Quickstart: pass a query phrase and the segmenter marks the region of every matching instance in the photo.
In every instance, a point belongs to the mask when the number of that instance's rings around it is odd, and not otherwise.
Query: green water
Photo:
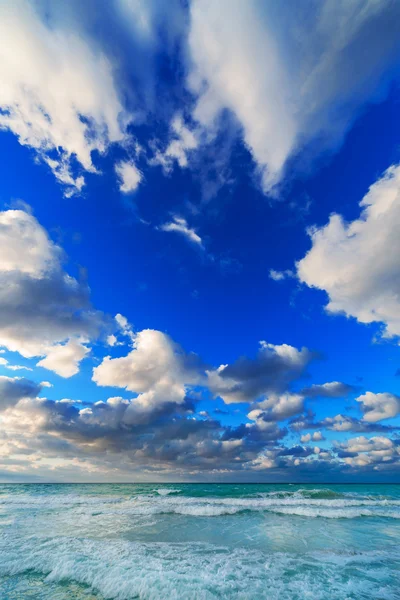
[[[285,600],[400,599],[400,485],[302,485],[134,484],[77,485],[0,485],[0,599],[68,600],[73,599],[205,599],[221,598]]]

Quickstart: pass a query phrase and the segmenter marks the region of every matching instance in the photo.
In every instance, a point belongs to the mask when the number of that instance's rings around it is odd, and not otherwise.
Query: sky
[[[400,4],[389,0],[221,1],[101,0],[0,0],[0,353],[0,482],[188,481],[287,482],[367,482],[400,481],[400,135]]]

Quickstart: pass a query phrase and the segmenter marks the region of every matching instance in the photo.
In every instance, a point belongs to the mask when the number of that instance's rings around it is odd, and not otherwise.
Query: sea
[[[0,486],[0,600],[101,600],[105,599],[182,600],[241,599],[252,600],[400,600],[400,485],[157,484],[21,484]]]

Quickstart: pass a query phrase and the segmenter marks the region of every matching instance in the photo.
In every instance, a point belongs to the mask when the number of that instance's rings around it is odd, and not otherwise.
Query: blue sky
[[[400,127],[398,118],[400,49],[399,8],[394,3],[353,0],[342,5],[332,1],[277,4],[260,2],[136,2],[132,0],[93,2],[4,1],[0,4],[1,30],[0,153],[2,163],[0,230],[2,291],[0,295],[0,418],[2,422],[0,478],[6,481],[210,480],[259,481],[344,481],[396,480],[400,463],[400,354],[400,267],[398,262],[400,213]]]

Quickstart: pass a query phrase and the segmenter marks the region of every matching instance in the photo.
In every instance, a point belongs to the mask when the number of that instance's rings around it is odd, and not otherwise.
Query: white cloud
[[[379,431],[387,429],[384,425],[376,424],[345,415],[338,414],[333,417],[326,417],[317,423],[317,427],[325,428],[333,431],[348,432],[366,432]],[[309,428],[310,423],[305,422],[301,428]],[[299,425],[301,425],[300,421]]]
[[[58,344],[51,347],[47,353],[46,357],[37,363],[37,366],[40,366],[50,370],[65,378],[69,378],[79,372],[79,364],[86,356],[91,351],[88,347],[73,338],[64,344]]]
[[[284,420],[299,413],[303,410],[304,398],[301,394],[287,393],[282,394],[270,394],[267,399],[266,399],[256,404],[257,408],[249,413],[249,419],[251,414],[259,412],[262,412],[264,420]]]
[[[193,355],[187,355],[164,333],[154,330],[143,330],[135,335],[133,339],[133,350],[126,356],[118,358],[105,357],[101,364],[93,370],[93,380],[100,386],[111,386],[123,388],[139,394],[134,406],[145,409],[166,403],[174,403],[179,404],[185,401],[188,385],[196,383],[200,380],[197,357]]]
[[[354,430],[354,422],[350,417],[339,414],[332,417],[328,417],[323,420],[323,425],[328,429],[335,431],[340,431],[345,432]]]
[[[19,365],[10,364],[7,359],[3,358],[5,357],[0,357],[0,365],[3,366],[8,369],[13,371],[24,370],[32,371],[33,369],[29,367],[25,366]]]
[[[353,0],[342,2],[331,0],[316,5],[308,2],[276,5],[257,0],[228,0],[216,2],[209,0],[193,0],[190,7],[191,21],[188,41],[192,64],[188,84],[198,100],[192,117],[209,131],[214,129],[223,110],[230,109],[243,127],[243,138],[261,172],[263,189],[269,191],[280,180],[288,158],[310,142],[317,140],[319,145],[329,149],[338,145],[362,105],[374,97],[377,83],[394,60],[399,38],[399,7],[396,3]],[[364,56],[368,48],[368,61]]]
[[[189,227],[186,220],[183,217],[173,216],[173,221],[160,225],[159,229],[166,232],[176,232],[184,236],[188,241],[197,245],[203,247],[202,239],[196,232],[194,229]]]
[[[199,143],[195,132],[191,131],[184,123],[183,119],[180,115],[176,115],[171,122],[171,135],[172,139],[168,144],[165,150],[156,149],[153,157],[149,162],[153,165],[160,164],[163,168],[164,172],[168,174],[172,171],[175,161],[182,168],[188,167],[188,159],[190,152],[194,150],[198,147]]]
[[[47,381],[42,381],[40,384],[41,387],[44,388],[49,388],[53,387],[53,384]]]
[[[305,257],[296,265],[299,279],[306,284],[326,291],[330,300],[325,308],[332,313],[342,313],[354,317],[361,323],[379,322],[384,324],[386,336],[400,335],[400,264],[398,258],[400,251],[400,166],[392,166],[386,172],[371,188],[360,204],[362,211],[360,218],[347,224],[339,214],[332,215],[327,225],[320,228],[315,227],[310,232],[312,247]]]
[[[106,339],[108,345],[112,347],[118,344],[117,339],[117,338],[114,334],[110,334]]]
[[[390,393],[377,393],[367,392],[355,399],[361,403],[361,408],[364,414],[364,420],[368,422],[373,423],[386,419],[392,418],[400,414],[400,397]]]
[[[352,438],[340,444],[336,444],[337,448],[346,454],[350,454],[350,456],[344,456],[345,463],[354,467],[369,467],[376,468],[385,463],[390,463],[394,461],[399,461],[400,453],[400,449],[396,446],[392,440],[383,436],[379,436],[368,438],[361,436],[356,438]]]
[[[119,188],[121,192],[127,194],[132,192],[136,190],[142,180],[142,174],[133,162],[121,161],[115,165],[115,169],[117,176],[119,180]]]
[[[39,280],[47,272],[56,269],[62,256],[62,250],[50,241],[46,232],[29,213],[19,210],[9,210],[0,213],[0,272],[11,274],[16,271]]]
[[[58,180],[69,187],[69,193],[81,189],[84,183],[83,177],[74,175],[70,160],[74,157],[85,171],[97,172],[92,160],[92,151],[105,152],[110,142],[121,142],[125,134],[125,124],[128,118],[119,100],[110,62],[102,53],[91,48],[88,41],[79,36],[77,32],[61,27],[53,28],[50,23],[42,20],[33,3],[22,0],[2,2],[0,6],[0,78],[2,82],[0,93],[0,128],[9,129],[17,136],[21,144],[34,148],[42,159],[49,165]]]
[[[312,434],[308,433],[304,435],[302,435],[300,439],[301,443],[308,443],[311,441],[320,441],[325,439],[320,431],[317,431]]]
[[[295,275],[293,271],[288,269],[283,271],[278,271],[274,269],[270,269],[269,274],[269,276],[272,280],[277,281],[282,281],[286,279],[294,277]]]
[[[262,471],[275,468],[277,467],[277,462],[276,464],[274,453],[267,451],[255,459],[252,464],[252,467],[255,471],[260,470]]]
[[[76,372],[78,363],[89,350],[81,344],[97,336],[103,322],[103,316],[92,309],[89,299],[89,290],[86,284],[78,281],[63,270],[61,262],[63,255],[62,249],[51,241],[46,232],[32,215],[20,210],[0,211],[0,344],[10,350],[19,352],[24,357],[44,357],[40,364],[65,376],[69,376]]]
[[[119,313],[117,313],[114,318],[120,331],[121,335],[127,338],[133,342],[135,337],[134,333],[131,326],[126,317]],[[123,343],[117,341],[115,345],[120,345]]]
[[[1,3],[0,10],[0,108],[0,127],[12,131],[22,144],[34,148],[65,186],[67,195],[82,189],[85,183],[83,171],[97,172],[93,155],[106,152],[110,144],[126,142],[128,122],[145,123],[150,114],[157,122],[170,121],[168,140],[161,148],[160,141],[154,142],[150,164],[160,164],[168,174],[176,164],[185,169],[200,148],[216,138],[220,116],[228,109],[242,129],[244,141],[258,166],[264,189],[268,192],[281,179],[288,159],[310,143],[330,149],[338,145],[363,105],[372,100],[381,80],[388,78],[399,39],[399,6],[388,0],[350,0],[343,2],[328,0],[316,8],[312,2],[292,3],[287,7],[274,7],[260,0],[222,0],[217,5],[209,0],[193,0],[188,9],[180,1],[139,3],[128,0],[115,0],[111,6],[113,19],[108,19],[109,13],[96,15],[99,34],[93,33],[91,8],[72,4],[67,12],[57,4],[16,0]],[[166,84],[162,82],[158,65],[161,51],[172,60],[183,59],[179,66],[194,97],[187,102],[187,89],[174,93],[164,102]],[[208,196],[231,177],[228,169],[220,167],[221,147],[212,159],[219,164],[206,186]],[[141,175],[133,164],[120,175],[122,192],[129,193],[138,187]],[[108,42],[110,34],[114,36],[112,46]],[[188,116],[188,105],[195,109]]]
[[[352,438],[341,444],[340,446],[350,452],[367,452],[372,450],[377,451],[387,450],[388,448],[392,448],[394,444],[390,439],[383,436],[378,436],[370,438],[366,438],[365,436],[358,436],[360,437]]]

